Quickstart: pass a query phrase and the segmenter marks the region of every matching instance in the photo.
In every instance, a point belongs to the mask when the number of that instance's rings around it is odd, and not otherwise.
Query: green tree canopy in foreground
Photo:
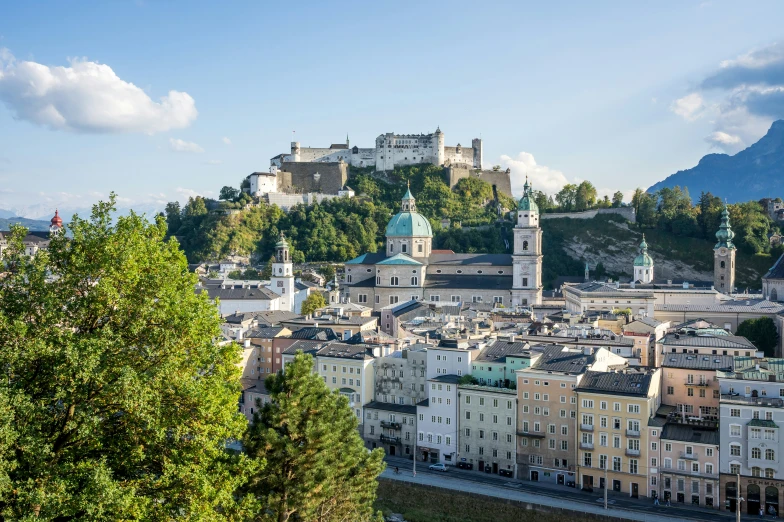
[[[736,335],[745,337],[755,345],[757,349],[763,351],[766,357],[774,357],[778,340],[778,333],[775,325],[772,319],[768,317],[762,317],[755,319],[748,319],[742,322],[737,328]]]
[[[255,413],[253,422],[244,441],[249,457],[266,460],[265,472],[254,477],[249,482],[248,492],[265,507],[258,520],[284,522],[291,520],[330,522],[344,521],[359,522],[381,519],[373,510],[378,476],[383,470],[383,450],[379,449],[369,452],[365,447],[357,429],[359,421],[343,395],[330,391],[320,377],[312,372],[313,358],[298,352],[293,362],[286,365],[284,372],[268,377],[265,382],[271,400]]]
[[[219,345],[214,342],[220,333],[218,312],[204,294],[194,293],[195,276],[188,273],[185,258],[175,241],[165,242],[166,224],[161,217],[153,225],[134,213],[114,219],[114,194],[108,203],[98,203],[87,220],[75,217],[69,227],[71,238],[53,237],[49,249],[31,258],[23,256],[23,229],[15,228],[5,258],[5,274],[0,275],[0,405],[0,518],[7,520],[210,520],[231,518],[236,507],[233,494],[245,474],[239,468],[249,460],[230,455],[223,446],[228,439],[240,438],[246,424],[237,411],[239,351],[235,344]]]

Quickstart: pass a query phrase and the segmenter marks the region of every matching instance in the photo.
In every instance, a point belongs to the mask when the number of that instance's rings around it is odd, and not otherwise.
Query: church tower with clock
[[[542,304],[542,232],[539,222],[539,212],[531,186],[526,178],[523,195],[518,204],[517,215],[517,223],[514,230],[513,271],[512,302],[514,306],[526,306]]]
[[[736,247],[732,241],[735,235],[730,226],[729,215],[726,203],[721,215],[721,222],[720,227],[716,234],[717,242],[714,248],[714,287],[717,291],[728,294],[734,291]]]
[[[291,311],[295,311],[295,281],[293,273],[293,264],[290,255],[290,247],[281,231],[279,240],[276,244],[275,249],[275,258],[272,264],[272,275],[270,281],[271,285],[269,289],[280,296],[279,302],[280,310]]]

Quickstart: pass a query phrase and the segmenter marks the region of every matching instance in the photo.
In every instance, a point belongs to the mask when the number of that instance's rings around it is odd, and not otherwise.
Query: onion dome
[[[278,248],[286,248],[290,247],[286,240],[284,235],[281,231],[279,238],[280,237],[279,241],[276,243],[275,247]]]
[[[717,242],[714,249],[717,249],[723,247],[730,249],[736,248],[732,241],[735,235],[731,228],[729,217],[728,207],[727,207],[726,202],[721,215],[721,222],[719,230],[716,233]]]
[[[526,181],[524,185],[524,193],[522,197],[518,203],[518,210],[522,210],[535,212],[539,212],[538,206],[535,201],[533,193],[531,184],[529,184],[528,178],[526,175]]]
[[[59,215],[59,211],[56,209],[54,217],[51,220],[50,225],[51,227],[55,227],[62,228],[63,226],[63,222]]]
[[[645,237],[643,233],[643,238],[639,248],[640,248],[640,252],[638,256],[634,259],[634,266],[647,267],[652,267],[654,263],[651,257],[647,252],[648,246],[645,240]]]

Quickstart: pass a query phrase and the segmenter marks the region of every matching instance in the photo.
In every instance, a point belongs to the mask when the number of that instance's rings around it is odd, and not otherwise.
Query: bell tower
[[[517,216],[517,223],[514,230],[513,271],[512,302],[513,306],[527,306],[541,304],[542,300],[542,231],[539,225],[539,212],[531,186],[526,178],[523,196],[518,203]]]
[[[721,216],[721,223],[719,229],[716,233],[717,242],[714,248],[714,288],[718,291],[724,293],[730,293],[734,291],[735,277],[735,266],[736,248],[733,242],[734,234],[731,228],[727,204],[725,203]]]
[[[293,272],[293,266],[290,254],[290,248],[282,232],[280,238],[275,247],[276,249],[275,258],[272,264],[272,273],[270,290],[279,295],[280,310],[290,311],[295,312],[295,282]]]
[[[50,234],[54,236],[59,234],[63,227],[63,222],[59,215],[58,209],[56,209],[54,217],[51,219],[50,224],[49,230]]]

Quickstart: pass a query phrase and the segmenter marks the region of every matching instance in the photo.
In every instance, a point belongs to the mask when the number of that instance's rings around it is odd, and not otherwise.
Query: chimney
[[[513,333],[509,338],[510,342],[515,342],[516,337]]]
[[[582,352],[583,350],[583,354],[588,356],[592,355],[593,350],[592,347],[591,347],[585,346],[587,347],[583,347]]]
[[[250,343],[251,344],[249,339],[246,339],[243,344],[245,348],[246,348],[250,347]]]

